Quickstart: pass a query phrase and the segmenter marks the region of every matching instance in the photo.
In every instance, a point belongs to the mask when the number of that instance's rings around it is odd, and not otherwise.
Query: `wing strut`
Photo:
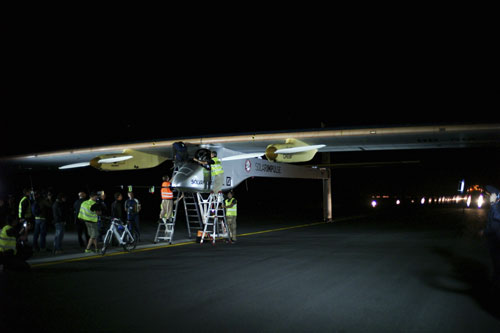
[[[326,222],[333,222],[333,205],[332,188],[332,184],[331,179],[332,173],[330,168],[327,168],[326,170],[328,174],[327,178],[322,180],[323,186],[323,220]],[[330,153],[322,153],[322,160],[324,164],[330,164]]]

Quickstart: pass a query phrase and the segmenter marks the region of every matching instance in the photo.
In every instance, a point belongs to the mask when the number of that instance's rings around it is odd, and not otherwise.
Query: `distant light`
[[[461,193],[463,193],[464,192],[465,180],[461,180],[460,184],[459,182],[459,187],[458,191]]]
[[[378,201],[374,200],[371,202],[371,205],[374,209],[377,205],[377,202]]]
[[[472,197],[471,199],[471,196],[468,196],[467,201],[466,205],[467,203],[467,207],[470,207]]]
[[[401,203],[399,199],[397,200],[396,201],[396,205],[400,205],[400,203]]]
[[[482,194],[481,194],[477,200],[478,209],[479,208],[481,208],[484,202],[484,198]]]
[[[422,197],[422,198],[420,202],[423,206],[424,205],[426,200],[425,197]]]

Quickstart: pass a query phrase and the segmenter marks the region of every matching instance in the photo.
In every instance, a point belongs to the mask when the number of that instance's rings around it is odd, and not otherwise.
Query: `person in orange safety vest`
[[[164,176],[163,177],[163,182],[161,186],[161,196],[162,200],[161,205],[160,220],[161,218],[165,224],[167,222],[166,221],[172,217],[173,203],[173,193],[171,189],[170,177],[166,175]]]

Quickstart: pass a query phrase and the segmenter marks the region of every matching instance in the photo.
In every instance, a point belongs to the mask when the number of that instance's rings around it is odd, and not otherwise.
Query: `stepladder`
[[[179,197],[179,193],[174,191],[174,197],[172,200],[172,215],[168,218],[159,219],[158,224],[157,230],[154,238],[153,243],[157,243],[160,241],[165,241],[172,245],[175,229],[175,225],[177,216],[178,204],[180,200]]]
[[[197,231],[203,230],[203,223],[200,211],[200,206],[198,202],[198,197],[196,193],[190,192],[184,192],[183,198],[185,215],[188,233],[189,238],[192,238],[193,234],[196,234]]]
[[[223,204],[224,200],[222,192],[217,193],[219,194],[211,193],[206,200],[200,193],[197,193],[203,225],[203,230],[201,233],[200,245],[206,240],[211,240],[214,245],[217,239],[225,239],[231,243],[231,237],[229,228],[227,226],[225,214],[225,210]]]

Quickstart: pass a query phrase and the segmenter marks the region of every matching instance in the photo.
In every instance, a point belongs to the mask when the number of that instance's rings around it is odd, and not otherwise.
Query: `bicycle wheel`
[[[135,235],[135,237],[126,229],[124,232],[123,241],[122,245],[125,251],[130,251],[136,248],[137,240],[137,235]]]
[[[108,231],[105,236],[102,249],[101,250],[101,254],[104,255],[105,255],[107,249],[110,245],[112,240],[113,234],[111,230],[108,230]]]

